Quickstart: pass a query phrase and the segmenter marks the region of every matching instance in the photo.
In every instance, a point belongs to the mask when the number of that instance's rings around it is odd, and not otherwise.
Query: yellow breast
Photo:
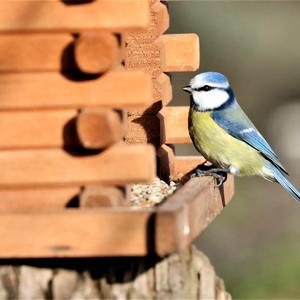
[[[204,157],[215,165],[225,168],[229,168],[231,166],[238,167],[241,175],[257,175],[261,174],[264,165],[266,161],[259,152],[244,142],[233,137],[217,124],[211,117],[212,112],[198,112],[191,109],[189,115],[189,132],[192,140],[196,148]]]

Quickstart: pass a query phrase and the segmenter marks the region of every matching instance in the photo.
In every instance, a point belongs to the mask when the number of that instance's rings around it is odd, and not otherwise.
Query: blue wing
[[[258,151],[263,155],[276,166],[280,168],[284,173],[288,174],[278,159],[276,154],[268,143],[259,132],[240,107],[236,101],[234,101],[228,106],[221,110],[217,110],[212,113],[212,117],[214,121],[231,135],[236,138],[240,140],[245,142]]]

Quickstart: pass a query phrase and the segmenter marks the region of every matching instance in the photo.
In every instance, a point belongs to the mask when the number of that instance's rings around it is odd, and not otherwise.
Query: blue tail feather
[[[293,185],[288,179],[284,173],[283,175],[283,172],[273,165],[271,167],[273,175],[277,182],[283,186],[298,203],[300,203],[300,193]]]

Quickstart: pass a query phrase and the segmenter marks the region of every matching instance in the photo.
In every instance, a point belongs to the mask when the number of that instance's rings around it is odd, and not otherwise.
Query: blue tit
[[[191,79],[190,84],[182,89],[190,94],[190,107],[188,125],[191,138],[196,149],[215,167],[208,171],[197,170],[197,175],[207,174],[212,175],[218,178],[223,176],[221,183],[226,179],[227,172],[234,175],[258,175],[270,181],[280,183],[291,195],[295,199],[300,203],[300,193],[287,178],[288,173],[279,161],[277,156],[268,143],[249,119],[239,105],[227,78],[222,74],[215,72],[206,72],[197,75]]]

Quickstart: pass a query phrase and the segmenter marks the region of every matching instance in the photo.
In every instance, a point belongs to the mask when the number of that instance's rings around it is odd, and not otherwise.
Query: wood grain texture
[[[119,46],[118,40],[116,36],[110,33],[106,32],[87,32],[85,33],[81,33],[75,44],[75,57],[76,63],[80,70],[85,73],[92,74],[96,74],[105,72],[113,68],[119,64],[121,60],[121,50]]]
[[[97,1],[88,2],[83,4],[73,4],[77,1],[36,1],[26,0],[18,1],[2,0],[0,3],[0,32],[29,32],[52,31],[67,31],[76,32],[86,30],[90,30],[103,29],[117,32],[125,30],[142,29],[146,27],[149,23],[149,9],[148,0],[127,0],[117,1],[113,0]]]
[[[210,299],[221,300],[231,300],[230,296],[226,291],[223,281],[217,275],[208,258],[195,247],[193,246],[180,253],[174,253],[161,259],[154,256],[113,258],[107,257],[91,259],[69,259],[18,261],[13,261],[14,266],[9,266],[7,261],[0,268],[0,281],[2,298],[7,299],[10,295],[12,299],[32,299],[47,300],[50,294],[54,300],[71,299],[122,299],[127,300],[134,299],[144,300],[150,298],[160,300],[166,299],[171,300],[185,299],[194,300],[206,300]],[[24,265],[26,263],[31,265]]]
[[[219,188],[216,187],[214,181],[211,177],[196,177],[191,179],[186,183],[180,189],[158,208],[159,212],[156,218],[155,228],[156,246],[156,250],[159,255],[165,255],[174,251],[179,251],[184,249],[201,231],[205,229],[210,222],[218,215],[231,199],[233,195],[233,177],[229,176],[227,181]]]
[[[188,120],[189,106],[177,106],[175,107],[165,107],[160,111],[158,115],[160,119],[161,123],[161,143],[172,144],[187,144],[192,143],[189,135],[188,128]]]
[[[74,39],[72,35],[67,33],[37,33],[35,34],[0,34],[0,72],[25,72],[48,71],[57,71],[63,69],[70,69],[74,68],[71,61],[71,51],[67,51],[69,46],[73,43]],[[64,55],[64,51],[68,54],[68,58]]]
[[[78,137],[81,143],[85,148],[90,149],[102,149],[107,147],[122,140],[126,132],[126,128],[121,119],[121,116],[115,111],[107,109],[99,109],[86,109],[80,112],[76,120],[76,126]]]
[[[0,163],[1,167],[0,182],[0,188],[44,186],[78,186],[88,184],[122,184],[138,182],[149,182],[155,177],[155,156],[153,147],[150,145],[133,145],[117,144],[97,155],[77,156],[71,155],[63,150],[57,149],[18,150],[10,151],[0,151]]]
[[[151,80],[148,75],[140,71],[134,71],[130,72],[121,69],[109,72],[97,79],[92,80],[76,81],[70,80],[58,73],[53,72],[37,73],[18,73],[0,74],[0,110],[7,109],[25,109],[42,108],[95,107],[99,106],[112,107],[116,108],[121,107],[142,106],[146,107],[152,104],[152,85]]]
[[[199,68],[200,60],[200,54],[199,39],[198,35],[194,34],[168,34],[160,36],[157,40],[156,44],[160,50],[160,59],[161,67],[162,71],[167,72],[174,72],[195,71]]]

